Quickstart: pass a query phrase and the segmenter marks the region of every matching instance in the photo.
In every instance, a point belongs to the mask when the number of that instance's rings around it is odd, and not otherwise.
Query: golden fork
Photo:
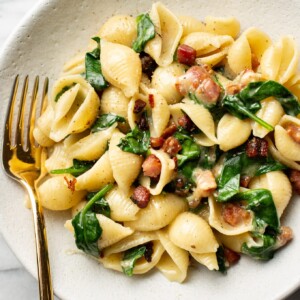
[[[39,77],[35,78],[31,100],[29,103],[27,95],[29,82],[29,77],[27,76],[24,81],[21,98],[19,102],[16,100],[19,86],[19,76],[17,76],[14,83],[6,117],[2,156],[3,167],[7,175],[21,184],[28,193],[33,215],[37,257],[37,263],[39,287],[40,299],[46,300],[53,299],[53,294],[48,252],[46,233],[44,219],[41,206],[36,195],[34,187],[34,182],[38,177],[40,173],[40,159],[42,151],[41,147],[35,143],[32,134],[35,120],[39,115],[44,101],[47,97],[48,79],[46,78],[44,84],[41,102],[38,103],[37,98],[39,82]]]

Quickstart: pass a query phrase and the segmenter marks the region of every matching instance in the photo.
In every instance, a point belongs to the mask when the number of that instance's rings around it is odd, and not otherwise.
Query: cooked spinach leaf
[[[126,121],[125,118],[122,117],[118,115],[112,114],[108,113],[110,114],[104,114],[97,118],[91,129],[92,134],[93,133],[104,130],[108,128],[117,122],[122,122],[122,123]]]
[[[63,94],[77,84],[75,83],[72,84],[68,86],[63,87],[61,91],[57,94],[54,100],[56,103]]]
[[[226,260],[224,252],[224,248],[221,244],[221,246],[219,246],[216,253],[217,261],[219,268],[219,270],[218,271],[224,274],[228,273],[227,272]]]
[[[150,146],[150,134],[149,130],[141,131],[137,125],[136,127],[123,138],[121,140],[119,144],[118,145],[123,151],[138,154],[145,154],[148,150]]]
[[[300,112],[300,105],[296,97],[287,89],[279,83],[275,81],[269,80],[270,81],[253,82],[248,84],[248,86],[240,92],[240,96],[245,102],[250,101],[254,98],[258,101],[260,101],[269,97],[275,97],[279,101],[287,115],[297,116]]]
[[[86,205],[81,212],[80,212],[73,218],[72,223],[74,229],[75,235],[75,241],[78,248],[82,250],[86,253],[96,257],[99,257],[98,239],[100,238],[102,233],[102,229],[97,218],[95,213],[91,209],[95,202],[104,197],[104,196],[114,185],[110,184],[101,189],[97,194],[92,197]]]
[[[244,254],[248,255],[255,259],[262,260],[268,260],[272,258],[273,258],[275,250],[276,250],[276,236],[264,234],[260,234],[256,233],[257,234],[253,234],[256,239],[261,239],[262,241],[262,246],[254,246],[250,247],[245,243],[243,243],[241,250]]]
[[[283,86],[277,82],[270,80],[268,81],[252,82],[247,85],[247,87],[242,90],[237,94],[233,95],[226,95],[222,100],[222,105],[232,114],[241,119],[247,118],[248,117],[255,121],[264,127],[269,130],[275,129],[272,126],[256,116],[255,114],[261,107],[260,101],[269,97],[275,97],[281,104],[286,113],[293,116],[297,116],[300,112],[300,105],[296,97],[288,90]]]
[[[155,37],[155,28],[153,23],[148,13],[144,14],[139,15],[136,19],[137,23],[137,37],[135,41],[134,40],[133,45],[132,47],[135,52],[139,53],[143,51],[147,42]]]
[[[86,80],[92,85],[96,92],[99,92],[108,87],[108,83],[105,79],[102,73],[100,59],[100,39],[101,38],[97,37],[92,38],[97,42],[97,46],[93,51],[86,53],[85,60],[85,66],[86,70],[85,72]]]
[[[89,170],[95,163],[94,161],[83,161],[75,159],[73,159],[73,166],[70,167],[65,169],[58,169],[50,171],[51,174],[70,174],[76,177],[77,176],[79,176]]]
[[[109,218],[110,218],[111,212],[110,206],[104,197],[102,197],[94,202],[93,207],[92,205],[91,210],[97,214],[102,214]],[[88,193],[86,198],[87,198],[88,201],[92,199],[97,193],[98,192],[92,192]]]
[[[178,167],[180,167],[186,162],[192,160],[194,160],[200,157],[200,147],[188,133],[184,132],[184,130],[179,131],[175,132],[173,136],[178,140],[182,147],[182,148],[177,155],[177,161]]]
[[[237,193],[239,192],[240,182],[241,176],[247,176],[252,177],[261,175],[269,172],[281,170],[285,169],[286,167],[269,156],[265,158],[266,157],[259,157],[251,158],[247,156],[244,149],[239,149],[238,151],[230,152],[226,156],[222,172],[217,182],[218,184],[218,194],[217,201],[222,202],[227,201]]]
[[[255,231],[260,232],[262,228],[263,230],[267,227],[277,233],[279,233],[279,227],[280,225],[275,204],[274,203],[272,195],[270,191],[266,189],[253,189],[245,192],[241,192],[236,194],[233,199],[234,200],[242,201],[246,203],[245,208],[247,210],[251,210],[254,214],[254,227]]]
[[[253,120],[262,126],[271,131],[274,129],[271,125],[267,123],[263,120],[256,116],[255,114],[261,107],[261,106],[260,102],[255,100],[256,99],[251,98],[248,100],[249,102],[244,101],[240,96],[240,94],[235,94],[237,95],[226,95],[222,100],[222,105],[233,115],[241,119],[249,118]]]
[[[125,251],[123,258],[121,262],[121,266],[124,274],[128,276],[132,276],[133,274],[134,267],[136,263],[137,260],[143,257],[145,253],[147,248],[146,245],[141,245],[136,247],[135,247]]]
[[[242,169],[241,161],[241,157],[237,155],[225,160],[223,168],[220,176],[217,181],[218,187],[218,194],[217,201],[222,202],[228,201],[232,197],[239,192],[240,182],[240,176]]]

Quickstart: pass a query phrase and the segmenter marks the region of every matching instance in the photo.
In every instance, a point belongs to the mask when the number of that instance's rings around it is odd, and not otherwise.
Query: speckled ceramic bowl
[[[245,257],[224,276],[217,272],[211,272],[203,268],[190,270],[185,284],[171,283],[158,272],[152,272],[148,275],[128,278],[119,273],[105,269],[84,255],[71,253],[75,248],[73,237],[63,227],[64,222],[69,216],[69,212],[57,213],[47,211],[46,216],[50,256],[55,292],[62,299],[116,299],[128,300],[137,299],[149,300],[160,299],[265,299],[282,299],[300,285],[300,216],[300,199],[293,199],[286,213],[284,224],[291,226],[295,233],[295,239],[283,250],[278,252],[273,260],[267,263],[263,263],[251,260]],[[38,4],[8,41],[0,58],[0,110],[2,117],[0,132],[2,141],[3,121],[13,78],[17,74],[33,76],[37,75],[49,77],[52,83],[62,69],[63,63],[87,45],[89,39],[109,16],[118,13],[136,15],[149,9],[152,1],[114,0],[107,1],[93,0],[44,0]],[[292,34],[300,44],[299,20],[300,2],[296,0],[286,1],[282,0],[274,1],[257,0],[253,1],[223,0],[217,1],[165,0],[164,2],[174,13],[191,15],[200,18],[210,15],[217,16],[234,16],[239,19],[243,29],[254,25],[269,34],[275,40],[283,34]],[[0,203],[0,223],[3,234],[16,255],[30,272],[36,276],[36,268],[33,230],[31,212],[23,206],[25,196],[22,189],[2,173],[0,179],[1,198]]]

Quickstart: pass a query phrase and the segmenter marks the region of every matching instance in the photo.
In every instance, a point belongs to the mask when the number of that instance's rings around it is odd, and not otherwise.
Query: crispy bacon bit
[[[177,179],[176,177],[175,184],[175,194],[176,194],[182,197],[186,197],[189,192],[189,188],[187,186],[186,188],[186,183],[184,179],[180,177],[178,177]]]
[[[222,210],[222,216],[225,222],[231,225],[232,226],[237,226],[238,224],[245,223],[249,222],[251,216],[250,212],[249,212],[243,208],[238,204],[234,203],[228,203],[223,205]]]
[[[239,84],[231,84],[227,86],[226,89],[226,93],[230,95],[234,95],[240,92],[241,88],[241,85]]]
[[[184,64],[192,66],[195,62],[197,53],[195,49],[187,45],[183,44],[180,44],[177,50],[177,58],[178,62]]]
[[[258,66],[259,68],[260,63],[257,56],[253,53],[252,52],[251,57],[252,68],[256,73]]]
[[[142,100],[139,99],[135,101],[133,112],[136,114],[140,113],[145,107],[146,106],[146,102],[145,102]]]
[[[175,133],[177,129],[177,127],[173,122],[171,125],[166,128],[163,132],[161,136],[162,137],[165,139],[166,139]]]
[[[224,254],[225,258],[229,265],[231,265],[239,261],[240,257],[240,254],[228,248],[224,247]]]
[[[266,140],[256,137],[254,137],[248,141],[246,145],[246,152],[247,156],[251,158],[256,157],[267,157],[268,153],[268,143]]]
[[[300,195],[300,171],[296,170],[291,170],[290,172],[289,179],[292,184],[293,188],[296,193]]]
[[[149,129],[149,125],[148,123],[147,116],[144,114],[142,114],[140,119],[138,123],[137,124],[140,130],[145,131]]]
[[[154,95],[153,94],[149,94],[149,98],[147,99],[149,99],[149,103],[151,108],[154,108],[155,103],[154,100]]]
[[[175,85],[179,93],[183,95],[183,96],[187,96],[192,93],[194,96],[205,104],[210,105],[216,103],[219,97],[220,93],[220,87],[212,78],[211,74],[202,66],[193,66],[183,75],[177,78]]]
[[[150,139],[151,147],[155,149],[158,149],[162,147],[164,143],[165,139],[161,137],[151,137]]]
[[[191,131],[195,130],[196,127],[192,120],[190,119],[188,115],[184,114],[183,116],[178,119],[178,124],[186,130],[191,132]]]
[[[172,157],[174,157],[182,148],[181,144],[179,142],[175,137],[171,136],[167,138],[164,143],[162,149]]]
[[[159,159],[153,154],[150,154],[145,160],[142,165],[143,172],[144,176],[148,176],[152,178],[156,178],[160,175],[161,171],[161,163]]]
[[[215,178],[213,174],[210,170],[206,170],[198,169],[198,170],[194,172],[195,181],[196,183],[196,187],[193,193],[193,199],[198,200],[204,197],[208,197],[217,187],[217,184]],[[197,202],[193,202],[191,203],[195,203]]]
[[[293,239],[293,232],[291,228],[287,226],[281,226],[280,231],[281,229],[281,231],[277,238],[277,244],[278,248],[283,246],[288,242]]]
[[[150,80],[154,71],[157,67],[157,65],[154,59],[149,55],[144,52],[142,52],[141,51],[140,56],[142,67],[142,72],[146,74],[147,75]]]
[[[240,181],[240,185],[245,188],[247,188],[251,180],[251,177],[246,175],[245,175],[241,177]]]
[[[150,191],[145,187],[140,185],[134,189],[134,191],[131,197],[131,200],[140,208],[146,208],[150,200]]]
[[[144,255],[145,260],[150,263],[152,261],[153,247],[153,242],[151,241],[145,244],[146,248]]]
[[[296,126],[296,125],[291,123],[286,126],[285,127],[286,130],[288,134],[295,142],[300,144],[300,127]]]
[[[68,189],[70,189],[73,193],[75,190],[75,185],[77,181],[76,178],[70,179],[70,180],[65,176],[64,175],[64,179],[67,184]]]

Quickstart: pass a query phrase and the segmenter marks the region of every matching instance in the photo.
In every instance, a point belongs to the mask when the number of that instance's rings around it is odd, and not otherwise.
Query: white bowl
[[[126,277],[119,273],[105,269],[94,261],[83,255],[71,253],[75,249],[74,238],[63,227],[64,222],[69,216],[68,212],[57,213],[46,211],[46,218],[50,256],[55,292],[59,297],[66,299],[152,299],[271,299],[282,299],[300,285],[300,234],[298,230],[300,226],[300,199],[293,199],[287,211],[283,223],[294,228],[295,239],[287,246],[276,254],[273,260],[266,263],[259,262],[243,257],[237,265],[231,268],[225,276],[217,272],[211,272],[202,268],[190,270],[187,281],[182,284],[168,282],[158,271],[145,276]],[[110,16],[117,13],[136,15],[149,9],[151,5],[150,1],[121,1],[117,0],[103,1],[85,0],[81,1],[63,0],[45,0],[40,2],[8,41],[0,58],[0,110],[4,118],[13,79],[16,74],[29,75],[32,79],[35,75],[46,76],[53,82],[61,71],[63,63],[86,46],[91,36],[96,33],[102,23]],[[299,19],[300,1],[240,1],[236,0],[206,1],[202,0],[192,1],[167,0],[163,1],[174,13],[203,18],[207,15],[220,16],[236,16],[240,21],[243,29],[254,25],[266,32],[275,40],[281,35],[292,34],[300,43]],[[0,205],[0,226],[5,238],[17,256],[29,271],[36,276],[36,264],[31,211],[23,206],[24,192],[19,186],[7,178],[2,171],[0,179],[1,196]],[[1,121],[1,140],[3,131],[3,121]]]

